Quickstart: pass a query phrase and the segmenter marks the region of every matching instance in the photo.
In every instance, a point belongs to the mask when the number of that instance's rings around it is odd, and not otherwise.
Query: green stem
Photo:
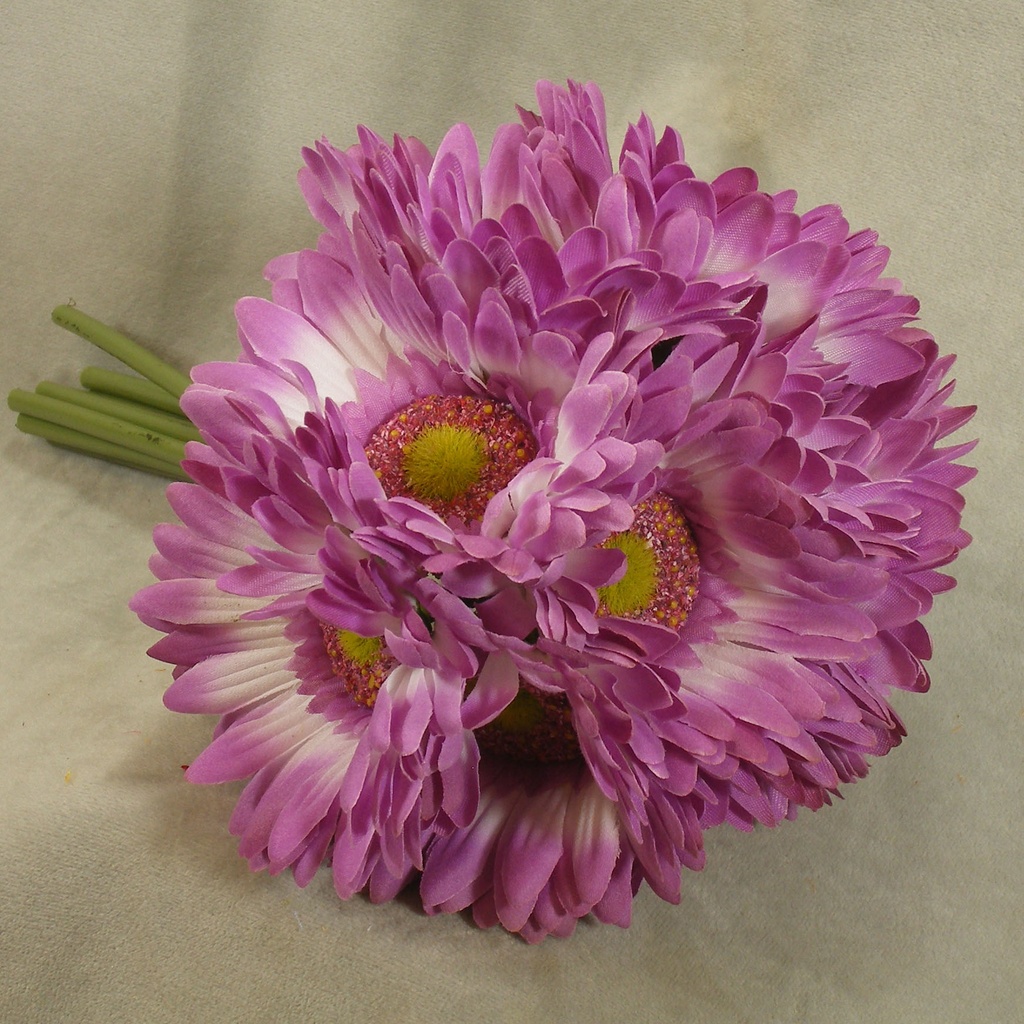
[[[179,466],[163,458],[150,457],[117,444],[105,441],[71,429],[24,414],[19,414],[15,425],[25,433],[40,437],[59,447],[101,459],[113,463],[174,480],[189,481],[189,477]]]
[[[119,332],[88,316],[72,306],[62,305],[53,310],[52,319],[60,326],[84,338],[116,358],[178,399],[190,382],[188,377]]]
[[[184,442],[153,430],[125,422],[114,417],[40,395],[15,389],[8,395],[8,405],[12,410],[116,444],[151,457],[162,457],[173,464],[179,463],[184,457]]]
[[[167,391],[148,380],[110,370],[87,366],[80,374],[80,382],[83,387],[93,391],[125,399],[185,418],[177,399]]]
[[[183,418],[124,399],[82,391],[44,380],[35,389],[37,394],[62,401],[140,426],[148,428],[183,441],[202,441],[201,436],[192,424]]]

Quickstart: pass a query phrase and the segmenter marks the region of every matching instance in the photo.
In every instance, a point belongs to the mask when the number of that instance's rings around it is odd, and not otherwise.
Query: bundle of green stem
[[[189,480],[181,465],[186,441],[202,439],[180,408],[179,398],[190,382],[189,378],[129,338],[71,306],[63,305],[53,310],[53,322],[86,339],[142,376],[137,376],[90,366],[80,373],[81,390],[44,380],[31,392],[16,389],[8,395],[8,406],[18,414],[17,427],[27,433],[41,437],[54,445],[172,479]]]

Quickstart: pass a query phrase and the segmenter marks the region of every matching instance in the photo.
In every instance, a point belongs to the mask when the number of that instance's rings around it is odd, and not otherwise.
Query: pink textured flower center
[[[341,680],[345,688],[355,701],[367,707],[374,705],[378,691],[396,663],[380,637],[364,637],[352,632],[321,623],[321,627],[326,648],[334,674]]]
[[[556,763],[574,760],[580,757],[580,749],[572,722],[571,709],[566,697],[523,686],[512,701],[495,719],[475,731],[481,749],[491,754],[523,762],[540,763]],[[382,637],[367,637],[321,622],[321,629],[333,672],[353,700],[367,708],[374,707],[379,690],[397,663],[384,644]]]
[[[475,731],[481,750],[517,761],[537,763],[555,763],[576,760],[581,756],[568,701],[564,696],[523,687],[511,702],[495,719]]]
[[[489,500],[537,455],[537,444],[529,428],[506,403],[469,396],[430,396],[415,400],[375,429],[366,446],[367,459],[388,495],[410,497],[420,501],[445,518],[454,515],[466,522],[481,518]]]
[[[664,494],[657,493],[636,506],[634,521],[631,530],[611,536],[602,546],[620,550],[626,558],[625,572],[619,580],[598,590],[599,614],[655,622],[677,630],[691,610],[697,594],[699,562],[696,546],[689,525],[673,500]]]

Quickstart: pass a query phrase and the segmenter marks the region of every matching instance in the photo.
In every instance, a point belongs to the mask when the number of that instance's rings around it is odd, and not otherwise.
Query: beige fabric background
[[[143,653],[154,637],[125,610],[128,597],[148,580],[149,529],[167,513],[159,481],[60,453],[0,422],[0,758],[0,1019],[7,1021],[404,1021],[975,1022],[1019,1021],[1022,987],[1021,783],[1024,700],[1021,690],[1021,73],[1024,30],[1019,0],[811,0],[485,1],[165,0],[154,2],[8,0],[0,25],[0,388],[30,387],[43,376],[70,383],[92,353],[48,322],[50,308],[67,300],[144,338],[181,365],[235,354],[232,303],[242,293],[266,294],[260,270],[270,256],[313,243],[317,233],[294,186],[300,147],[322,134],[348,145],[359,122],[436,142],[451,122],[469,121],[485,145],[541,77],[595,79],[604,88],[613,135],[641,110],[682,130],[691,164],[706,178],[738,163],[756,166],[767,189],[797,187],[803,208],[839,200],[854,226],[874,226],[895,252],[891,268],[923,302],[923,324],[959,356],[960,399],[981,405],[973,428],[982,438],[965,521],[977,540],[955,567],[961,585],[929,616],[936,647],[929,696],[897,695],[910,737],[835,806],[774,831],[710,833],[708,869],[686,879],[681,907],[641,894],[630,931],[583,924],[572,939],[530,947],[497,931],[479,932],[462,918],[426,919],[410,899],[382,907],[337,901],[326,874],[302,892],[289,879],[249,875],[226,828],[238,787],[191,788],[179,769],[205,745],[212,721],[169,714],[159,700],[169,675]]]

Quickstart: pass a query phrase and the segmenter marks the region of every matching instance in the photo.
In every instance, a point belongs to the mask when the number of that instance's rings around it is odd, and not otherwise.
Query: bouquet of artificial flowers
[[[901,740],[903,726],[887,700],[890,689],[925,690],[929,639],[919,619],[953,580],[940,572],[970,540],[959,526],[968,444],[943,443],[974,411],[951,404],[950,364],[927,333],[911,325],[918,303],[883,273],[888,254],[871,231],[852,232],[837,206],[797,214],[795,193],[764,194],[751,170],[734,168],[708,183],[693,175],[675,130],[657,136],[646,116],[628,128],[616,166],[609,153],[601,93],[593,86],[539,84],[539,110],[499,129],[485,163],[467,126],[453,127],[433,154],[413,138],[386,142],[364,128],[347,152],[322,141],[306,152],[300,188],[324,231],[316,248],[280,257],[267,267],[273,297],[238,303],[239,360],[197,366],[179,404],[160,410],[200,433],[180,437],[164,465],[191,478],[167,489],[180,523],[156,528],[155,583],[133,600],[138,616],[165,635],[150,652],[177,667],[165,701],[172,710],[221,716],[212,742],[187,771],[195,783],[248,780],[230,824],[253,869],[290,870],[303,886],[328,862],[339,895],[388,900],[416,879],[428,914],[472,909],[474,920],[537,939],[570,933],[583,915],[626,926],[634,895],[645,882],[664,900],[679,900],[681,869],[703,866],[703,831],[719,824],[771,826],[824,803]],[[147,397],[181,391],[172,377]]]

